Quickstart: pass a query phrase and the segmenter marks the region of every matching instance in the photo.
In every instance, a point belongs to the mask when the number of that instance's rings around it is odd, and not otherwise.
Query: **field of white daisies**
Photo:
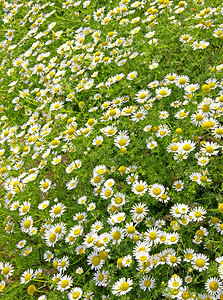
[[[84,299],[103,300],[155,300],[172,299],[223,300],[223,35],[223,4],[221,0],[144,0],[140,1],[130,0],[49,0],[0,0],[0,226],[0,298],[4,300],[62,300]]]

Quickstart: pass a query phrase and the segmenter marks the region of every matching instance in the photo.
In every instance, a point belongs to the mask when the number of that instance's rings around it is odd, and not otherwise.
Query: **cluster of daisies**
[[[223,26],[220,19],[223,12],[222,4],[207,0],[180,1],[174,0],[135,1],[131,0],[111,1],[100,7],[97,1],[44,1],[32,0],[25,3],[19,0],[1,2],[3,28],[0,32],[0,68],[1,72],[0,131],[0,233],[2,237],[0,263],[0,296],[6,299],[79,299],[173,299],[223,300],[223,200],[222,196],[223,104],[223,66],[220,53],[223,36]],[[206,64],[206,74],[193,69],[194,63],[205,60]],[[179,71],[179,66],[187,55],[192,63]]]

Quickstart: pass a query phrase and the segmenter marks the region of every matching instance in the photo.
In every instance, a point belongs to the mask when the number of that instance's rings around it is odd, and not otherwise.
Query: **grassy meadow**
[[[67,0],[0,0],[0,233],[0,298],[4,300],[71,300],[75,299],[112,300],[167,300],[172,299],[223,300],[223,39],[223,2],[214,0],[141,0],[83,1]]]

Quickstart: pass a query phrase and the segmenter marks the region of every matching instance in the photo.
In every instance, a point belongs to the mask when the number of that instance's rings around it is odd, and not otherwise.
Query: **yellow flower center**
[[[30,280],[31,276],[31,274],[29,272],[27,275],[26,274],[24,279],[26,283],[27,282]]]
[[[175,281],[173,283],[173,287],[175,287],[179,286],[179,282]]]
[[[141,93],[143,94],[140,94],[139,98],[142,99],[144,99],[146,97],[146,93]]]
[[[202,237],[204,236],[204,231],[202,230],[198,230],[196,233],[197,236]]]
[[[55,146],[59,144],[59,141],[57,140],[53,140],[51,143],[52,146]]]
[[[121,291],[125,291],[128,290],[129,286],[128,282],[125,282],[121,283],[121,284],[119,288]]]
[[[151,281],[149,280],[145,280],[144,282],[144,286],[148,287],[151,286]]]
[[[54,107],[55,109],[59,109],[60,108],[60,104],[55,104]]]
[[[197,218],[200,218],[202,215],[203,214],[199,211],[198,210],[195,214],[196,219]]]
[[[49,185],[49,184],[50,183],[46,182],[42,184],[42,188],[45,189],[47,189]]]
[[[186,144],[183,146],[183,150],[186,151],[190,151],[192,147],[191,146],[190,144]]]
[[[144,186],[142,185],[138,185],[136,188],[137,193],[138,192],[140,192],[144,191]]]
[[[166,90],[162,90],[158,93],[160,94],[158,95],[165,96],[168,94]]]
[[[115,198],[115,203],[117,204],[121,204],[123,201],[124,200],[120,197],[116,197],[118,198]]]
[[[209,112],[210,110],[210,106],[207,104],[206,104],[201,107],[203,108],[201,108],[203,112]]]
[[[171,151],[177,151],[178,150],[178,146],[176,145],[175,145],[171,147]]]
[[[94,238],[93,237],[89,237],[87,240],[88,245],[89,244],[93,242]]]
[[[37,72],[42,72],[43,70],[44,69],[40,66],[38,67],[37,68]]]
[[[24,213],[25,213],[29,210],[29,206],[25,205],[27,206],[23,206],[22,211]]]
[[[54,234],[50,234],[49,239],[50,242],[53,243],[54,243],[56,239],[56,235]]]
[[[115,131],[114,129],[110,129],[109,131],[108,129],[108,134],[111,135],[113,135]]]
[[[215,281],[211,281],[213,282],[210,282],[209,286],[210,290],[215,291],[217,291],[219,287],[219,284]]]
[[[184,293],[183,291],[182,298],[185,299],[189,299],[190,297],[190,293],[186,291]]]
[[[27,230],[31,225],[31,221],[30,220],[27,220],[24,222],[24,226]]]
[[[204,149],[209,153],[213,153],[214,152],[214,148],[212,146],[208,146]]]
[[[78,221],[82,221],[84,218],[84,216],[82,215],[78,215],[77,220]]]
[[[175,79],[175,77],[173,76],[169,76],[168,79],[170,81],[174,81]],[[184,39],[184,38],[183,37],[183,39]]]
[[[196,261],[196,265],[200,268],[201,268],[205,265],[205,261],[202,259],[197,259]]]
[[[106,198],[107,197],[110,197],[112,193],[110,190],[107,190],[105,193]]]
[[[93,258],[92,256],[92,260],[91,258],[92,263],[94,266],[98,266],[100,264],[100,260],[99,256],[94,256]]]
[[[138,113],[136,116],[136,118],[140,118],[144,115],[142,113]]]
[[[119,240],[121,237],[121,233],[119,231],[115,231],[112,236],[113,236],[114,241],[115,240]]]
[[[80,295],[81,294],[77,291],[73,293],[72,297],[73,299],[77,299]]]
[[[137,207],[136,209],[136,213],[139,214],[143,213],[143,208],[141,207]]]
[[[111,109],[109,112],[110,117],[111,116],[115,116],[117,112],[115,111],[117,110]]]
[[[157,236],[156,232],[151,232],[149,235],[149,239],[151,240],[155,240],[157,237]]]
[[[61,283],[61,287],[64,288],[65,288],[69,285],[69,281],[66,279],[67,280],[63,280]]]
[[[126,115],[127,114],[130,114],[132,111],[133,110],[129,108],[125,110]]]
[[[34,285],[30,285],[27,290],[27,291],[29,295],[33,295],[36,289]]]
[[[193,257],[194,256],[190,253],[189,253],[187,254],[186,255],[186,259],[191,260]]]
[[[170,238],[171,243],[172,242],[175,242],[177,238],[174,236]]]
[[[62,208],[58,206],[59,207],[55,207],[53,210],[53,213],[56,215],[60,214],[62,210]]]
[[[153,189],[153,194],[157,196],[160,195],[161,191],[161,189],[160,188],[157,188]]]
[[[103,281],[104,279],[104,275],[102,274],[101,273],[98,277],[99,282],[100,281]]]
[[[218,134],[219,135],[223,135],[223,129],[219,128],[216,130],[217,135]]]
[[[127,143],[126,139],[120,139],[118,143],[120,146],[125,146]]]
[[[175,263],[177,262],[177,257],[175,256],[171,256],[170,258],[170,262],[174,264]]]
[[[130,234],[136,233],[135,232],[136,230],[134,226],[130,226],[127,228],[127,232]]]
[[[73,233],[75,235],[79,235],[81,232],[81,230],[79,229],[75,229]]]
[[[180,118],[184,117],[186,114],[185,112],[181,112],[179,115]]]
[[[87,123],[88,123],[89,127],[90,126],[94,125],[95,121],[95,120],[91,118],[92,119],[89,119]]]
[[[182,78],[179,80],[179,84],[182,85],[186,83],[186,79]]]
[[[3,275],[8,275],[9,271],[10,273],[10,268],[9,267],[5,267],[5,269],[4,267],[2,271]]]
[[[143,255],[140,257],[140,261],[144,262],[145,261],[147,260],[147,256]]]

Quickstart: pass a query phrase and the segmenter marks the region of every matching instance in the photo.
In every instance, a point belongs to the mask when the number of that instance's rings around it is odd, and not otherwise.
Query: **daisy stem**
[[[80,259],[71,264],[69,264],[71,265],[69,266],[74,265],[78,262],[84,258],[81,257]]]
[[[45,282],[46,283],[48,281],[36,279],[33,279],[33,281],[41,282]]]
[[[218,138],[217,138],[208,130],[209,133],[215,140],[216,141],[222,146],[223,146],[223,142],[222,144]]]
[[[73,94],[72,90],[71,89],[67,83],[66,84],[65,80],[63,80],[64,84],[65,84],[69,91],[69,92]],[[78,103],[79,103],[76,97],[74,97],[74,98],[78,105]],[[82,115],[83,113],[83,112],[81,108],[80,108]],[[79,108],[79,105],[78,106]]]

